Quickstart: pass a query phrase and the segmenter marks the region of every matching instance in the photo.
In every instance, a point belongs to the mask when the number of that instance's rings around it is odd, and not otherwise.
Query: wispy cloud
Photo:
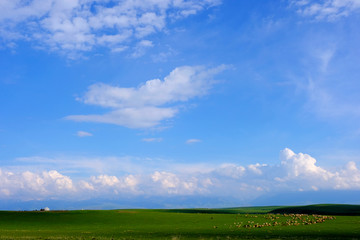
[[[308,92],[309,99],[306,107],[317,114],[319,116],[325,118],[337,118],[352,117],[350,118],[356,117],[356,118],[360,117],[360,106],[355,102],[348,102],[342,100],[343,96],[334,94],[332,89],[326,86],[320,81],[310,78],[308,81],[307,94]]]
[[[215,68],[207,68],[199,66],[194,67],[190,66],[179,67],[173,70],[163,81],[159,79],[155,79],[147,81],[139,87],[135,88],[125,88],[99,83],[90,86],[84,97],[77,99],[86,104],[90,104],[113,109],[109,112],[102,115],[72,115],[65,118],[69,120],[84,122],[97,122],[115,124],[131,128],[149,128],[158,125],[161,121],[172,118],[178,113],[177,102],[186,102],[193,98],[206,94],[213,84],[213,76],[227,68],[224,64]]]
[[[315,56],[316,57],[320,60],[320,64],[321,64],[320,70],[324,73],[327,73],[328,67],[336,52],[336,48],[334,47],[328,47],[328,48],[321,51],[318,51]]]
[[[152,48],[154,46],[152,41],[146,40],[142,40],[135,46],[134,51],[131,55],[131,57],[136,58],[140,57],[145,54],[146,50],[147,49]]]
[[[190,144],[199,143],[203,141],[199,139],[188,139],[186,142],[186,144]]]
[[[334,21],[342,17],[345,17],[351,14],[360,10],[360,1],[356,0],[331,0],[315,1],[297,0],[291,1],[291,5],[296,7],[299,14],[303,16],[311,18],[318,21],[322,20],[329,21]]]
[[[164,139],[160,138],[143,138],[142,141],[147,142],[160,142]]]
[[[88,132],[83,131],[79,131],[75,134],[79,137],[88,137],[93,136],[93,134]]]
[[[357,77],[358,73],[354,63],[358,61],[359,57],[358,51],[354,51],[356,45],[349,46],[339,37],[333,35],[325,36],[315,34],[312,39],[306,38],[306,44],[299,47],[303,47],[303,52],[301,64],[293,68],[293,72],[292,82],[296,87],[297,93],[303,93],[305,98],[303,109],[310,112],[323,121],[333,122],[341,119],[345,121],[353,121],[352,124],[357,129],[360,115],[360,99],[358,94],[359,88]],[[351,38],[352,34],[349,34],[349,38]]]
[[[8,41],[15,41],[20,39],[28,41],[32,41],[39,46],[44,46],[44,48],[65,53],[70,57],[76,55],[75,52],[85,52],[97,47],[107,47],[115,51],[120,49],[124,49],[123,45],[128,45],[132,42],[138,42],[142,46],[142,39],[154,33],[163,31],[166,27],[168,21],[174,21],[180,18],[184,18],[190,15],[195,14],[209,7],[221,4],[221,0],[190,0],[180,1],[172,0],[152,1],[148,0],[142,1],[134,1],[130,0],[114,1],[97,1],[93,0],[85,1],[41,0],[32,0],[28,1],[14,0],[2,0],[0,4],[0,37]]]
[[[308,102],[306,107],[321,117],[327,118],[329,119],[343,117],[360,117],[360,113],[359,100],[356,93],[357,91],[356,79],[349,78],[348,71],[354,71],[343,64],[341,64],[344,60],[352,57],[351,55],[339,57],[336,55],[337,51],[336,45],[332,44],[331,46],[323,47],[317,47],[310,50],[311,52],[308,61],[313,63],[309,70],[306,70],[308,80],[305,87],[308,97]],[[353,88],[343,90],[344,81],[348,84],[353,83]],[[342,72],[340,78],[338,74]]]

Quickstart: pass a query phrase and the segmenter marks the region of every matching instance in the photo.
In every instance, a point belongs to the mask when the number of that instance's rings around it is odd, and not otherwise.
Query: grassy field
[[[298,207],[292,207],[297,215],[292,213],[291,207],[265,207],[243,208],[211,209],[145,210],[102,210],[98,211],[92,210],[67,211],[31,212],[0,211],[0,239],[309,239],[360,239],[360,216],[342,216],[341,209],[346,209],[344,214],[349,213],[348,209],[360,209],[360,206],[340,205],[320,205],[316,206],[304,206],[305,211],[321,209],[331,211],[337,215],[336,217],[327,217],[316,215],[303,215]],[[276,214],[270,212],[282,212]]]

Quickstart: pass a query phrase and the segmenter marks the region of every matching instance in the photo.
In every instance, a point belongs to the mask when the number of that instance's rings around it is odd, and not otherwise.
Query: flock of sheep
[[[236,222],[232,225],[230,225],[230,228],[234,227],[237,228],[243,227],[244,228],[258,228],[276,226],[288,226],[309,225],[316,224],[325,222],[326,220],[330,220],[337,219],[333,216],[314,215],[300,214],[266,214],[262,216],[260,214],[260,218],[265,218],[265,222],[261,220],[257,222],[253,220],[259,216],[259,215],[246,214],[245,217],[247,218],[251,218],[251,221],[243,222]],[[218,228],[215,225],[214,228]],[[258,222],[262,222],[263,223],[258,223]]]
[[[336,218],[333,216],[312,215],[302,214],[281,214],[283,215],[277,214],[268,214],[264,215],[264,219],[270,220],[263,223],[256,223],[253,221],[248,221],[247,223],[243,224],[243,222],[234,222],[235,227],[253,228],[257,228],[273,226],[289,226],[308,225],[320,223],[322,223],[326,220],[332,220]],[[257,215],[253,216],[253,217],[257,218],[258,216]],[[280,221],[280,217],[282,221]],[[286,219],[284,222],[284,218]]]

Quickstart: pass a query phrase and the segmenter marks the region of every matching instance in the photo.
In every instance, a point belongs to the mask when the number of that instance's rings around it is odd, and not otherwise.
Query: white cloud
[[[284,149],[281,153],[280,157],[282,166],[284,166],[288,175],[284,177],[284,181],[291,182],[297,185],[303,189],[360,189],[360,172],[357,168],[355,162],[349,162],[342,171],[337,171],[333,172],[325,169],[316,165],[316,159],[307,154],[300,153],[296,154],[289,149]]]
[[[153,41],[146,40],[142,40],[135,46],[134,51],[131,55],[131,57],[136,58],[143,56],[148,48],[150,48],[154,46],[152,42]]]
[[[132,175],[129,175],[125,177],[124,182],[127,187],[129,187],[134,188],[139,182],[139,181],[136,177]]]
[[[155,166],[148,158],[140,162],[135,162],[128,168],[118,159],[110,163],[106,157],[102,161],[111,165],[111,169],[116,169],[117,174],[106,174],[110,169],[105,169],[101,174],[86,176],[80,175],[73,179],[54,170],[38,172],[34,171],[11,171],[0,168],[0,199],[18,199],[23,200],[46,199],[82,199],[95,197],[136,196],[172,196],[176,195],[213,196],[217,197],[222,196],[249,200],[271,192],[341,190],[360,190],[360,171],[352,160],[343,167],[339,167],[332,171],[317,165],[316,159],[307,154],[295,153],[291,150],[286,148],[280,152],[280,164],[273,165],[261,164],[252,164],[246,167],[232,163],[211,166],[204,172],[202,165],[194,164],[181,165],[160,163]],[[146,171],[136,169],[137,167],[146,169]]]
[[[340,83],[338,90],[333,87],[329,87],[330,84],[326,84],[327,82],[322,79],[321,80],[309,78],[308,83],[306,89],[308,96],[308,102],[306,106],[309,110],[314,112],[321,117],[328,119],[332,118],[345,117],[350,118],[354,117],[358,118],[360,115],[360,107],[357,103],[358,99],[352,97],[353,93],[350,91],[340,94],[336,92],[341,88]],[[347,96],[344,94],[348,94]],[[356,89],[356,87],[353,88]]]
[[[302,67],[305,69],[299,76],[295,82],[297,89],[303,91],[306,95],[307,100],[304,106],[307,111],[314,113],[318,117],[322,118],[322,120],[329,121],[342,118],[342,120],[347,121],[350,119],[358,120],[360,116],[360,109],[358,93],[359,88],[357,81],[352,63],[357,61],[358,55],[350,48],[346,50],[349,54],[344,55],[339,53],[344,50],[344,46],[331,40],[324,43],[325,38],[321,38],[321,41],[317,43],[311,43],[307,50],[306,57],[307,59]]]
[[[176,187],[180,182],[180,181],[175,174],[171,173],[163,172],[155,172],[151,177],[154,182],[161,182],[162,187],[165,188],[176,188]]]
[[[147,142],[160,142],[164,139],[160,138],[143,138],[142,141]]]
[[[3,194],[0,198],[6,197],[15,198],[15,199],[20,198],[24,200],[38,199],[42,199],[52,197],[57,197],[74,193],[78,189],[73,185],[73,181],[67,176],[65,176],[54,170],[49,171],[45,171],[41,173],[35,173],[28,171],[18,173],[14,173],[9,171],[2,171],[0,168],[0,189]]]
[[[246,168],[242,166],[239,166],[235,164],[224,164],[217,169],[216,168],[215,172],[222,176],[230,177],[233,178],[238,179],[244,175],[246,171]]]
[[[250,164],[248,167],[249,170],[256,174],[261,175],[262,173],[261,167],[265,167],[268,165],[264,164],[261,164],[258,163],[254,164]]]
[[[88,190],[92,191],[95,190],[94,186],[90,183],[87,182],[83,180],[82,179],[79,183],[80,190],[81,189]]]
[[[123,48],[122,45],[128,45],[130,41],[134,41],[164,30],[168,21],[173,21],[179,18],[183,18],[196,13],[210,7],[221,4],[221,0],[161,0],[157,1],[151,0],[136,1],[130,0],[113,1],[77,0],[32,0],[28,1],[14,0],[1,0],[0,5],[0,38],[10,41],[21,39],[35,42],[39,45],[49,47],[53,50],[64,52],[71,56],[78,51],[89,51],[95,47],[104,46],[114,50]]]
[[[320,65],[320,70],[324,73],[326,73],[328,69],[329,64],[333,58],[336,51],[336,48],[334,47],[329,47],[320,51],[317,51],[315,57],[317,57],[320,61],[321,67]]]
[[[316,20],[320,20],[333,21],[342,17],[348,16],[352,13],[360,10],[360,0],[333,0],[311,1],[306,1],[302,0],[298,1],[296,0],[291,2],[293,6],[297,7],[297,12],[301,15],[312,18]]]
[[[286,167],[288,175],[288,177],[297,177],[301,175],[311,175],[315,176],[318,175],[324,175],[324,176],[328,173],[323,169],[317,166],[316,165],[316,159],[311,157],[310,155],[301,153],[297,154],[296,154],[291,150],[287,148],[283,150],[282,149],[280,157],[281,163],[281,164]]]
[[[101,175],[97,177],[92,177],[91,180],[93,183],[100,184],[102,186],[112,186],[116,185],[120,183],[119,179],[115,176]]]
[[[76,135],[79,137],[88,137],[93,136],[93,134],[88,132],[82,131],[78,131]]]
[[[192,144],[201,142],[201,140],[199,139],[188,139],[186,142],[186,144]]]
[[[175,194],[184,195],[205,192],[205,185],[211,185],[211,181],[199,181],[198,177],[192,176],[181,176],[177,174],[169,172],[161,171],[163,172],[155,171],[151,176],[152,181],[156,184],[157,193],[160,194]],[[158,182],[161,186],[157,186]]]
[[[122,52],[126,50],[128,47],[126,46],[118,46],[120,47],[116,47],[111,50],[111,52],[116,53]]]
[[[214,82],[212,77],[216,74],[224,70],[227,66],[222,65],[218,67],[209,69],[199,66],[195,67],[189,66],[185,66],[176,68],[167,76],[163,80],[157,79],[150,80],[136,88],[125,88],[99,83],[90,86],[84,97],[77,99],[84,103],[113,109],[111,111],[102,115],[74,115],[66,117],[66,119],[83,122],[83,121],[109,123],[123,126],[131,128],[147,128],[156,126],[162,121],[174,117],[178,111],[175,102],[185,102],[193,98],[206,94]]]
[[[98,176],[92,176],[87,180],[82,180],[78,182],[78,186],[80,196],[82,192],[86,192],[89,197],[103,197],[105,196],[110,197],[116,195],[123,194],[130,195],[142,193],[143,192],[138,190],[138,185],[141,181],[140,177],[131,174],[122,176],[116,176],[103,174]]]
[[[147,128],[155,126],[159,124],[161,120],[168,119],[174,117],[177,112],[176,109],[167,108],[147,107],[141,108],[126,108],[115,110],[109,113],[102,115],[79,115],[69,116],[65,119],[81,122],[96,122],[114,124],[124,126],[130,128]]]

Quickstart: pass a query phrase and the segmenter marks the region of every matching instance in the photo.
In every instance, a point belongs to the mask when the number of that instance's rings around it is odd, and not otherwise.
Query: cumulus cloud
[[[119,179],[115,176],[101,175],[97,177],[94,177],[94,175],[91,179],[92,182],[98,184],[102,186],[112,186],[116,185],[120,183]]]
[[[176,164],[165,166],[161,164],[154,166],[147,160],[140,166],[148,170],[134,172],[134,166],[118,174],[101,174],[73,179],[69,176],[64,175],[55,170],[39,172],[32,171],[11,171],[0,169],[0,199],[40,200],[45,199],[81,199],[94,197],[135,196],[196,196],[225,196],[242,199],[254,199],[260,196],[276,192],[284,192],[334,190],[360,190],[360,171],[352,160],[343,167],[333,171],[317,165],[316,159],[305,153],[295,153],[287,148],[280,152],[280,164],[271,165],[258,163],[245,166],[232,163],[223,164],[209,168],[205,172],[201,166],[189,164],[185,170],[184,165],[178,168]],[[116,169],[116,161],[112,165]]]
[[[46,198],[57,197],[74,193],[77,190],[73,183],[72,178],[65,176],[54,170],[49,171],[45,171],[41,173],[35,173],[28,171],[16,173],[9,171],[4,171],[0,169],[0,197],[20,198],[24,200],[39,199]]]
[[[214,171],[217,173],[221,176],[223,176],[238,179],[242,177],[245,173],[246,172],[246,168],[242,166],[239,166],[235,164],[224,164]]]
[[[158,194],[162,194],[166,193],[167,194],[186,195],[190,194],[199,193],[206,191],[206,185],[212,185],[211,180],[205,181],[199,181],[198,177],[192,176],[182,176],[174,173],[163,171],[162,172],[156,171],[151,176],[152,181],[156,184]]]
[[[360,1],[356,0],[328,0],[314,1],[300,0],[292,1],[292,5],[296,7],[299,14],[308,17],[310,17],[316,20],[320,20],[333,21],[342,17],[348,16],[352,13],[360,10]]]
[[[266,164],[261,164],[258,163],[254,164],[250,164],[248,167],[249,170],[254,173],[258,175],[261,175],[263,173],[261,169],[261,167],[265,167],[268,165]]]
[[[227,66],[222,65],[218,67],[209,69],[199,66],[185,66],[176,68],[167,76],[163,80],[157,79],[150,80],[136,88],[123,88],[102,83],[98,83],[90,86],[86,94],[78,100],[86,104],[95,105],[112,109],[110,112],[100,115],[74,115],[66,117],[66,119],[83,122],[98,122],[115,124],[131,128],[147,128],[156,126],[162,121],[174,117],[179,111],[175,103],[188,101],[193,98],[206,94],[213,84],[213,76],[218,73],[224,70]]]
[[[281,164],[286,168],[288,175],[288,177],[299,177],[300,175],[311,176],[317,176],[326,175],[327,173],[328,172],[320,167],[316,166],[316,159],[307,154],[303,154],[303,153],[296,154],[291,150],[287,148],[283,150],[282,149],[280,156]]]
[[[0,5],[0,37],[8,41],[13,41],[19,39],[36,42],[39,45],[49,47],[53,50],[68,53],[79,51],[81,52],[91,50],[95,47],[108,47],[115,51],[123,48],[123,45],[129,44],[130,41],[139,42],[139,45],[148,45],[149,41],[144,43],[142,39],[154,33],[159,32],[164,30],[168,21],[174,21],[197,13],[205,9],[216,5],[221,4],[221,0],[162,0],[158,1],[148,0],[139,1],[127,0],[115,1],[107,0],[103,1],[87,0],[68,1],[60,0],[32,0],[28,1],[16,0],[1,0]]]
[[[357,168],[355,162],[349,162],[341,171],[337,171],[333,172],[316,165],[316,159],[307,154],[300,153],[296,154],[291,150],[286,148],[280,153],[281,165],[284,167],[287,174],[282,180],[286,182],[290,182],[295,186],[297,186],[302,189],[360,189],[360,172]],[[280,178],[276,180],[281,180]]]

